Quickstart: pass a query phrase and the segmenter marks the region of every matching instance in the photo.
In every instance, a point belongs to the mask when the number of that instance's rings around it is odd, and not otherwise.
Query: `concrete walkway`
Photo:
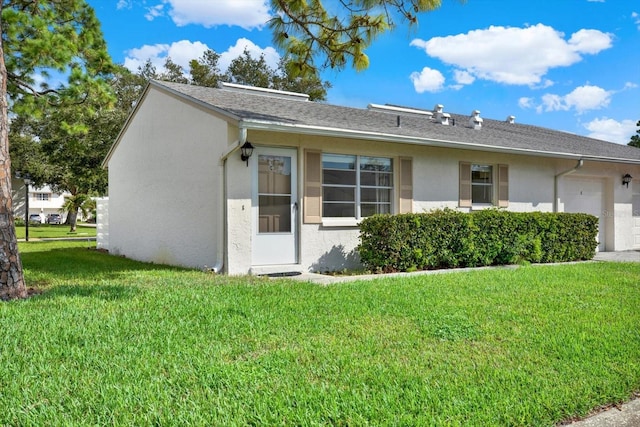
[[[598,261],[604,261],[627,262],[640,262],[640,250],[628,250],[630,251],[607,252],[597,252],[593,260]]]
[[[637,398],[629,402],[619,406],[617,406],[592,416],[584,420],[574,422],[568,425],[572,427],[636,427],[640,426],[640,399]]]
[[[518,266],[493,266],[489,267],[463,268],[453,269],[431,270],[419,271],[408,273],[370,274],[354,275],[350,276],[338,275],[334,276],[322,274],[305,272],[298,275],[287,277],[294,280],[307,281],[319,284],[324,285],[362,280],[369,280],[393,277],[399,277],[421,275],[446,274],[455,273],[483,269],[509,269],[518,268]],[[593,261],[636,262],[640,262],[640,251],[629,250],[631,251],[607,252],[597,252]]]
[[[624,404],[610,408],[580,421],[576,421],[566,425],[573,427],[640,427],[640,399],[636,398]],[[372,280],[387,277],[398,277],[431,274],[447,274],[475,270],[479,268],[467,268],[463,269],[432,270],[407,273],[399,273],[371,275],[333,276],[311,273],[303,273],[299,275],[288,277],[291,279],[316,283],[323,285],[360,280]],[[630,251],[608,252],[598,252],[592,261],[586,262],[640,262],[640,251]],[[481,267],[481,269],[512,268],[518,268],[518,266],[501,266],[497,267]]]

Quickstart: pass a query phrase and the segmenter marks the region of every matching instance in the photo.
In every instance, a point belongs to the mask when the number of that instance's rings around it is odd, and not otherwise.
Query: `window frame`
[[[495,173],[496,169],[493,164],[489,164],[471,163],[471,202],[472,206],[483,207],[496,206],[496,180]],[[490,182],[480,182],[474,181],[474,168],[489,168],[489,172]],[[482,201],[474,202],[474,189],[479,188],[488,188],[490,193],[489,196],[489,201]]]
[[[323,224],[334,225],[351,225],[356,224],[364,218],[369,216],[362,216],[362,209],[363,205],[375,205],[379,206],[383,205],[389,207],[389,214],[393,214],[396,210],[395,203],[395,196],[398,190],[396,188],[396,171],[394,165],[398,161],[393,157],[371,155],[362,155],[322,152],[321,155],[321,181],[322,197],[321,216]],[[325,183],[325,170],[344,171],[353,171],[355,180],[354,184]],[[354,193],[353,201],[347,201],[335,200],[329,201],[325,200],[325,188],[344,188],[353,189]],[[325,216],[325,205],[330,203],[339,204],[352,205],[354,210],[354,216]],[[354,159],[352,169],[329,168],[324,166],[325,160],[325,156],[334,156]],[[362,194],[365,189],[382,190],[388,191],[388,201],[378,202],[363,201]],[[388,176],[389,185],[372,185],[363,183],[363,175],[369,172],[374,172]],[[363,159],[381,159],[389,163],[390,171],[373,171],[361,168],[365,164]]]
[[[482,209],[494,207],[505,208],[509,206],[509,166],[505,164],[481,162],[477,162],[459,161],[459,200],[458,206],[463,208],[478,209]],[[474,166],[487,167],[491,167],[491,203],[481,202],[473,202],[473,192],[474,186],[472,174],[472,170]],[[475,183],[480,187],[481,183]]]

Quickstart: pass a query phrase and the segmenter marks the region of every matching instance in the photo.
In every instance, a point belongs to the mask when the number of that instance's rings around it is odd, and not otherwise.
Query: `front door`
[[[297,166],[296,149],[264,148],[255,148],[253,155],[256,160],[253,164],[253,201],[252,205],[253,227],[253,242],[252,265],[257,266],[287,264],[295,264],[297,260],[296,230],[297,226]]]

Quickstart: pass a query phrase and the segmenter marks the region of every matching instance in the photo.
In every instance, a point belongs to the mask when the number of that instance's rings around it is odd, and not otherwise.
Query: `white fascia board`
[[[303,125],[287,124],[279,124],[271,122],[252,120],[241,120],[239,126],[249,130],[261,130],[329,137],[344,137],[358,139],[404,144],[451,148],[525,155],[570,159],[582,159],[592,161],[609,162],[633,164],[640,164],[640,160],[606,157],[587,156],[573,153],[555,152],[518,148],[500,147],[481,144],[403,136],[392,134],[350,130]]]

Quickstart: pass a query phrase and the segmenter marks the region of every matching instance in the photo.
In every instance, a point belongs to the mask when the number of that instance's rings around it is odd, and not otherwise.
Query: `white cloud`
[[[280,56],[276,50],[272,47],[261,48],[252,42],[252,41],[245,38],[239,38],[235,45],[231,46],[224,52],[220,54],[219,63],[220,70],[226,70],[232,60],[242,55],[245,49],[246,48],[253,58],[258,59],[263,53],[264,55],[266,63],[272,68],[276,68],[280,59]]]
[[[437,92],[443,89],[445,80],[444,76],[437,70],[432,69],[428,67],[424,67],[421,72],[415,72],[411,73],[410,78],[417,93],[432,92]]]
[[[597,86],[585,85],[576,88],[568,94],[563,96],[552,94],[546,94],[541,98],[546,111],[566,111],[574,109],[579,114],[589,110],[597,110],[608,106],[611,100],[612,92],[603,89]]]
[[[532,108],[534,103],[533,99],[528,97],[521,97],[518,101],[518,106],[521,108],[525,109]]]
[[[466,71],[459,70],[455,70],[454,73],[454,80],[461,85],[466,85],[471,84],[475,81],[475,77],[470,73]]]
[[[139,48],[129,50],[124,62],[124,66],[133,72],[137,72],[138,68],[144,65],[148,59],[152,61],[151,62],[159,73],[163,72],[166,59],[170,57],[173,62],[181,66],[186,72],[189,68],[189,62],[194,59],[199,59],[209,47],[205,44],[199,41],[193,42],[187,40],[183,40],[169,44],[145,45]],[[273,47],[261,48],[246,38],[241,38],[232,46],[226,51],[221,53],[218,64],[220,68],[224,73],[232,60],[243,54],[245,48],[249,51],[253,58],[258,58],[263,54],[268,65],[273,68],[277,67],[280,57],[276,50]]]
[[[565,101],[570,107],[575,109],[577,112],[581,113],[585,111],[600,109],[606,107],[610,104],[612,93],[597,86],[586,85],[577,88],[565,96]]]
[[[601,109],[610,105],[611,98],[615,91],[608,91],[597,86],[586,84],[586,85],[578,87],[566,95],[562,95],[549,93],[545,94],[540,98],[540,103],[536,102],[534,98],[524,97],[519,99],[518,104],[522,109],[534,109],[539,113],[557,111],[568,111],[573,110],[580,114],[587,111]]]
[[[151,21],[158,17],[162,16],[164,13],[164,6],[162,5],[158,5],[151,7],[147,8],[147,12],[145,15],[145,19]]]
[[[630,140],[636,131],[636,122],[628,119],[626,120],[618,121],[604,117],[605,118],[595,119],[588,123],[584,124],[585,128],[591,132],[587,135],[590,137],[626,145]]]
[[[546,111],[550,111],[567,110],[569,109],[565,102],[563,102],[563,97],[555,94],[546,94],[542,96],[542,104],[546,107]]]
[[[149,59],[156,68],[157,69],[161,69],[166,58],[166,53],[169,49],[171,45],[161,44],[157,44],[155,45],[145,45],[139,48],[132,49],[127,52],[127,56],[124,61],[124,66],[130,70],[135,72]]]
[[[573,34],[567,42],[564,38],[564,34],[546,25],[539,24],[524,28],[492,26],[487,29],[471,31],[465,34],[442,37],[435,37],[429,40],[413,39],[411,45],[425,50],[428,55],[465,71],[476,78],[514,85],[538,85],[550,69],[558,67],[566,67],[581,61],[583,54],[594,54],[611,47],[612,35],[595,30],[581,30]]]
[[[640,29],[640,14],[639,14],[636,12],[632,12],[631,16],[633,19],[635,24],[637,25],[639,31]]]
[[[576,52],[587,54],[596,54],[603,50],[610,48],[612,45],[612,38],[610,34],[603,33],[597,30],[593,30],[581,29],[572,35],[568,42]]]
[[[217,0],[213,1],[193,0],[162,0],[161,4],[149,8],[156,12],[163,9],[164,5],[168,5],[168,14],[177,26],[185,26],[191,24],[201,25],[207,28],[223,25],[238,26],[248,30],[263,27],[271,17],[267,0]],[[147,16],[153,18],[161,15],[148,14]]]
[[[209,47],[201,42],[192,42],[187,40],[183,40],[169,44],[145,45],[140,48],[129,50],[124,62],[125,67],[135,72],[148,61],[149,59],[159,73],[163,72],[166,59],[169,58],[175,63],[179,65],[186,71],[190,60],[200,58]]]
[[[554,82],[548,79],[544,79],[544,81],[540,82],[542,83],[534,88],[538,89],[538,88],[542,89],[550,87],[554,85]]]

